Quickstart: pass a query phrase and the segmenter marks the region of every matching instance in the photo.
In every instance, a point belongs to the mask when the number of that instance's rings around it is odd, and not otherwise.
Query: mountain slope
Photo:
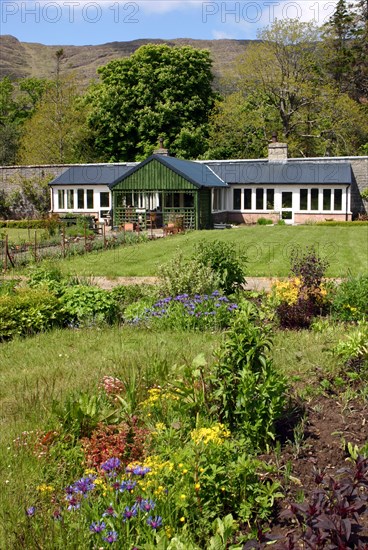
[[[210,50],[213,63],[213,69],[216,81],[223,76],[236,57],[244,51],[246,47],[251,41],[245,40],[213,40],[177,39],[170,40],[152,39],[141,39],[125,42],[113,42],[105,44],[80,46],[60,45],[51,46],[35,43],[21,42],[14,37],[9,35],[0,36],[0,79],[7,75],[13,80],[28,77],[52,78],[55,74],[55,55],[58,50],[63,49],[64,55],[61,66],[64,73],[75,72],[82,89],[86,88],[89,82],[98,78],[97,67],[104,65],[113,59],[130,56],[138,47],[148,43],[165,44],[172,46],[190,45],[197,48]]]

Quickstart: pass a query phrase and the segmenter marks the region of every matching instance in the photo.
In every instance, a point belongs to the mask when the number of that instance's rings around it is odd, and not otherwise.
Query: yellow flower
[[[197,492],[200,488],[200,483],[196,483],[195,485],[195,489]]]
[[[187,469],[183,469],[182,473],[185,474],[189,471]]]
[[[228,438],[231,434],[229,430],[222,424],[218,423],[209,428],[199,428],[192,431],[190,435],[195,444],[197,445],[201,443],[207,444],[211,442],[219,445],[223,443],[224,439]]]
[[[172,537],[173,532],[171,527],[170,526],[166,526],[165,529],[166,535],[168,539],[171,539]]]
[[[181,494],[180,497],[183,501],[184,500],[186,499],[186,495],[185,494]]]
[[[43,484],[42,484],[37,487],[37,490],[42,493],[48,492],[52,492],[54,489],[51,485]]]
[[[180,522],[184,523],[185,521],[185,517],[184,516],[180,518]]]
[[[179,463],[178,467],[181,468],[183,467],[183,464],[181,463]]]

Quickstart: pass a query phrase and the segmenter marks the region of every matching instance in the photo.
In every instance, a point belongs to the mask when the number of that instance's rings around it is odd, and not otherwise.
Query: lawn
[[[248,258],[247,273],[251,276],[288,276],[290,251],[294,248],[304,249],[308,246],[314,246],[320,255],[327,257],[330,263],[326,276],[335,277],[343,277],[350,273],[354,275],[368,271],[368,226],[350,227],[302,226],[254,226],[227,230],[197,231],[120,248],[108,251],[101,251],[59,262],[60,266],[65,273],[77,274],[87,276],[103,276],[111,278],[122,276],[156,276],[159,272],[159,266],[171,259],[179,249],[187,258],[194,253],[196,243],[204,239],[209,242],[219,240],[232,244],[240,251],[244,251]]]
[[[8,237],[9,244],[18,244],[29,243],[34,244],[36,233],[37,242],[40,242],[41,238],[48,237],[48,232],[44,229],[13,228],[0,228],[0,240],[4,239],[5,235],[9,236]]]

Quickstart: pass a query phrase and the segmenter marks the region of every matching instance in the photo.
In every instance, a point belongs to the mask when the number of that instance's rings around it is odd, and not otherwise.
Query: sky
[[[320,25],[329,19],[335,8],[336,0],[250,0],[244,1],[178,0],[0,0],[1,10],[1,35],[9,34],[25,42],[35,42],[51,45],[92,45],[118,41],[128,41],[140,38],[161,38],[165,39],[180,38],[211,39],[256,39],[258,30],[272,23],[275,19],[296,18],[303,21],[314,20]]]

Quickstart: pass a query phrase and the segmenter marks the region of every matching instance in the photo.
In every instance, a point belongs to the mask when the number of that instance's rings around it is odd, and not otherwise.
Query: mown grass
[[[38,229],[16,228],[0,228],[0,240],[4,239],[5,235],[9,236],[8,237],[9,244],[16,244],[29,243],[34,244],[36,234],[37,243],[38,241],[39,243],[41,239],[48,236],[48,232],[44,229]]]
[[[183,235],[179,235],[107,251],[100,251],[83,256],[61,261],[58,264],[65,273],[76,274],[87,276],[103,276],[111,278],[122,276],[154,276],[159,274],[159,266],[165,263],[173,257],[178,249],[187,257],[192,255],[198,242],[202,240],[209,242],[220,240],[233,245],[241,252],[245,253],[248,258],[247,272],[249,276],[279,277],[288,276],[290,254],[293,248],[304,250],[307,246],[314,246],[318,253],[330,261],[327,277],[344,277],[349,273],[356,275],[368,271],[368,226],[351,227],[295,226],[254,226],[252,227],[241,227],[229,230],[194,231]]]

